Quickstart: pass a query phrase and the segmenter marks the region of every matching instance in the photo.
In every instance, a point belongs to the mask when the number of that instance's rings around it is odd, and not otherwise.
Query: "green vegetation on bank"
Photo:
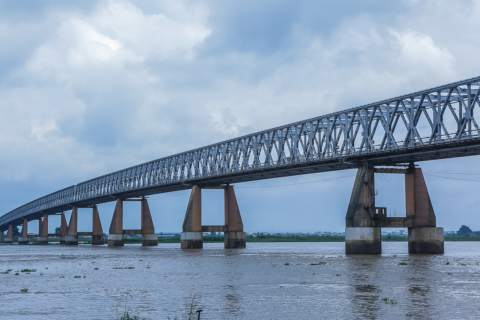
[[[278,235],[248,235],[246,239],[247,242],[297,242],[344,242],[346,238],[342,235],[338,236],[322,236],[314,235],[308,236],[290,235],[286,236]],[[444,241],[480,241],[480,236],[474,235],[444,235]],[[385,235],[381,237],[383,242],[408,242],[408,235]],[[173,236],[160,236],[158,240],[159,244],[166,243],[180,243],[180,234]],[[219,243],[224,241],[223,235],[203,235],[204,243]],[[125,244],[138,244],[142,243],[142,237],[127,237],[123,240]],[[79,244],[91,244],[91,238],[87,237],[79,237]],[[51,238],[50,239],[51,244],[58,243],[59,239]],[[30,244],[37,245],[36,241],[32,237]],[[105,236],[105,244],[108,244],[107,236]]]
[[[314,235],[310,236],[304,236],[292,235],[288,236],[272,235],[261,235],[255,236],[249,235],[246,239],[247,242],[345,242],[345,236],[318,236]],[[447,241],[480,241],[480,236],[467,236],[447,235],[443,238]],[[408,235],[386,235],[381,237],[383,242],[408,242]],[[204,243],[216,243],[225,241],[223,235],[204,235]],[[164,237],[159,237],[159,243],[180,243],[180,236]],[[136,238],[125,238],[125,243],[141,243],[142,241],[140,237]]]

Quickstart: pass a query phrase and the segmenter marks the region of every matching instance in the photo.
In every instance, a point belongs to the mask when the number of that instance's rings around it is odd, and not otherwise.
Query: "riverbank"
[[[247,236],[246,242],[251,243],[285,242],[345,242],[345,236],[286,236],[264,235],[259,236]],[[445,241],[480,241],[480,236],[444,236]],[[408,242],[408,236],[390,235],[388,236],[382,236],[382,242]],[[210,235],[204,235],[203,239],[205,243],[216,243],[225,241],[223,235],[218,235],[214,236]],[[180,236],[173,236],[171,237],[159,237],[159,243],[180,243]],[[125,238],[125,243],[141,243],[141,238]]]
[[[253,243],[285,242],[344,242],[345,240],[344,236],[286,236],[264,235],[259,236],[247,236],[246,242]],[[465,236],[449,235],[444,237],[444,241],[480,241],[480,236]],[[408,236],[392,235],[382,236],[382,242],[408,242]],[[203,239],[205,243],[219,243],[224,241],[223,235],[204,235]],[[159,236],[158,244],[165,243],[180,243],[180,235],[165,237]],[[124,239],[125,244],[135,244],[142,243],[142,237],[129,237]],[[79,244],[90,244],[92,239],[88,237],[79,237]],[[59,242],[59,238],[50,238],[51,245]],[[36,244],[36,239],[32,238],[30,244]],[[18,239],[14,239],[14,243],[18,243]]]

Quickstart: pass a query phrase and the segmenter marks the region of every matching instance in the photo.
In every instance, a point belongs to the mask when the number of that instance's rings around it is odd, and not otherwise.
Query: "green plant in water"
[[[8,273],[12,271],[12,269],[9,269],[3,272],[0,272],[0,274],[10,274]]]
[[[127,312],[126,312],[118,319],[121,320],[147,320],[147,318],[141,318],[135,315],[132,315],[132,316]]]
[[[291,264],[287,262],[288,263],[283,264],[287,266]]]
[[[65,278],[65,276],[61,276],[58,278]]]
[[[336,276],[342,276],[340,274],[336,274]]]
[[[453,275],[453,273],[447,273],[447,275]]]
[[[131,266],[129,267],[113,267],[113,269],[134,269],[136,268]]]
[[[403,262],[401,262],[397,265],[407,265],[407,263]]]
[[[129,311],[132,312],[132,310],[127,310],[128,298],[129,296],[132,297],[128,292],[126,293],[125,308],[123,314],[119,319],[120,320],[149,320],[146,318],[142,318],[136,315],[130,315]]]
[[[94,270],[99,270],[98,266],[97,268],[94,268]]]
[[[29,273],[34,272],[36,272],[36,269],[22,269],[21,272]]]
[[[382,298],[381,300],[386,304],[397,305],[397,300],[395,300],[387,298]]]
[[[81,278],[81,276],[74,276],[74,278]]]
[[[316,263],[312,263],[309,265],[325,265],[328,263],[324,262],[320,262]]]
[[[404,259],[401,261],[410,261],[410,259]]]
[[[448,261],[444,264],[446,265],[450,265],[449,261]]]
[[[414,315],[410,312],[409,312],[405,315],[408,317],[412,317]]]
[[[24,288],[20,290],[22,293],[27,293],[28,292],[28,288]]]
[[[20,274],[17,272],[14,274],[18,276]]]

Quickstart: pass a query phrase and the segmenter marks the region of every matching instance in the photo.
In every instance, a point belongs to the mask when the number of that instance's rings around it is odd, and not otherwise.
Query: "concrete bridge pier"
[[[4,243],[5,241],[4,231],[0,231],[0,243]]]
[[[201,187],[194,185],[192,189],[186,212],[182,228],[181,239],[181,249],[198,249],[203,248],[203,236],[201,220]]]
[[[9,227],[7,231],[6,238],[5,236],[4,242],[8,244],[12,244],[13,242],[13,225],[9,225]]]
[[[48,215],[44,213],[43,222],[41,218],[39,220],[39,231],[38,244],[45,245],[49,244],[48,243]]]
[[[111,223],[109,230],[108,241],[108,247],[115,247],[124,246],[123,220],[123,199],[117,199]]]
[[[26,219],[24,219],[21,236],[20,235],[18,244],[27,244],[29,243],[28,230],[28,220]]]
[[[181,249],[188,249],[203,248],[203,232],[224,232],[224,248],[246,248],[246,235],[243,228],[243,224],[233,186],[212,186],[202,188],[204,189],[219,189],[224,190],[224,209],[225,225],[202,226],[201,219],[201,187],[197,186],[193,186],[186,213],[183,225],[181,237]]]
[[[144,197],[142,197],[141,202],[141,222],[142,242],[142,246],[158,246],[158,236],[155,232],[154,226],[149,207],[147,199]]]
[[[78,208],[73,206],[70,221],[67,228],[67,233],[65,237],[65,245],[78,245]]]
[[[224,243],[224,248],[246,248],[246,234],[244,231],[243,224],[234,190],[233,186],[226,186],[225,189],[225,220]]]
[[[98,209],[97,205],[92,208],[92,245],[104,245],[104,239],[103,230],[99,216]]]
[[[436,218],[421,168],[416,168],[411,163],[405,174],[406,213],[406,218],[412,220],[411,225],[408,229],[408,247],[409,253],[425,253],[444,254],[444,237],[443,228],[436,227]]]
[[[117,200],[109,231],[108,242],[108,246],[111,247],[124,246],[124,234],[142,234],[142,246],[158,246],[158,235],[156,235],[147,199],[144,196],[140,199],[119,199]],[[137,201],[141,202],[141,230],[123,230],[123,201]]]
[[[65,238],[67,234],[68,229],[67,226],[66,219],[64,214],[63,211],[61,215],[60,232],[60,236],[59,238],[60,244],[65,244]]]
[[[347,254],[381,254],[381,229],[379,225],[376,225],[372,218],[372,211],[375,207],[374,166],[365,166],[358,169],[347,212],[346,218],[345,241],[345,250]]]
[[[408,228],[408,247],[409,253],[431,253],[440,254],[444,253],[444,243],[443,228],[436,228],[436,219],[422,171],[411,162],[407,169],[389,168],[377,168],[367,165],[358,169],[346,217],[345,245],[347,254],[381,254],[381,228]],[[374,173],[395,174],[405,174],[406,217],[386,217],[387,208],[375,207],[375,196]]]

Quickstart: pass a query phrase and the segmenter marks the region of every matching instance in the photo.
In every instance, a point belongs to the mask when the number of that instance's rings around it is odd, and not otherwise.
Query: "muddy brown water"
[[[127,245],[122,248],[94,247],[87,245],[68,247],[58,245],[40,246],[0,245],[0,271],[13,270],[7,274],[0,274],[0,319],[119,319],[126,308],[132,314],[150,319],[183,319],[190,310],[203,310],[201,319],[480,319],[480,242],[445,242],[445,255],[407,255],[407,243],[388,243],[383,243],[383,254],[375,256],[345,256],[343,243],[247,243],[247,249],[223,249],[223,244],[205,244],[203,250],[181,250],[178,244],[162,244],[157,247],[143,248],[138,245]],[[23,269],[36,269],[36,272],[14,274]],[[28,288],[28,292],[22,293],[23,288]]]

